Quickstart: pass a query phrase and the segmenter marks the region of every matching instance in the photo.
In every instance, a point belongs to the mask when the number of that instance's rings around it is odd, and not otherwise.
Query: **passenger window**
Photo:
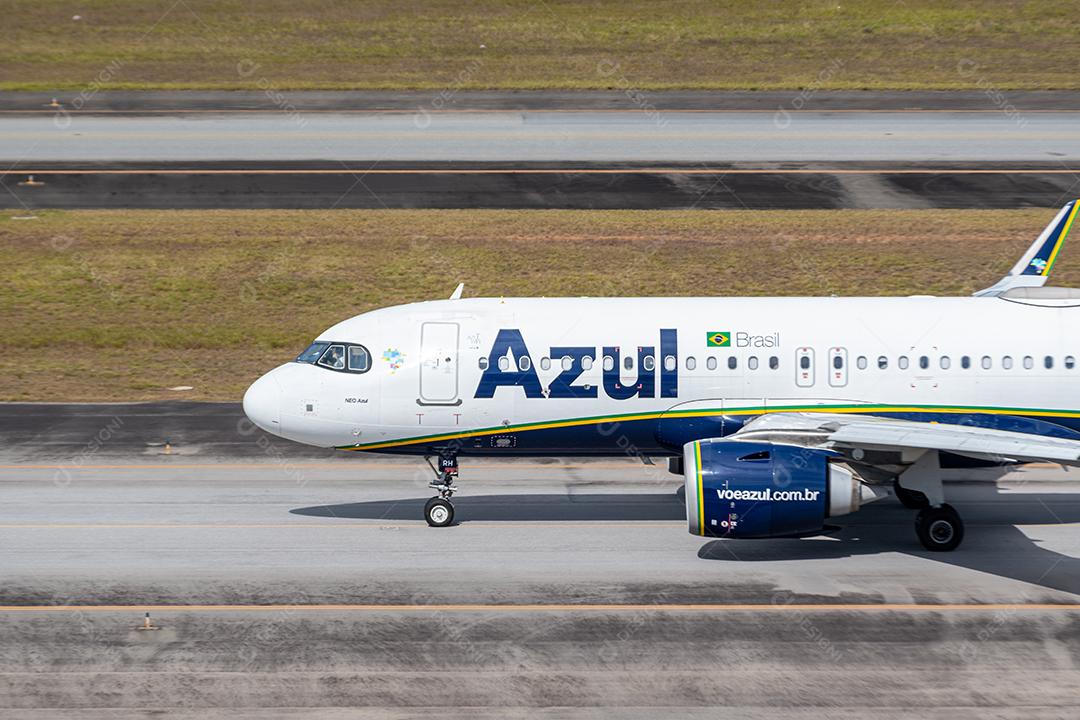
[[[625,370],[633,370],[634,366],[634,358],[628,354],[623,361],[623,366]]]
[[[867,369],[868,365],[868,359],[864,356],[858,356],[856,362],[857,367],[859,370],[863,370]]]
[[[990,356],[983,356],[981,359],[981,368],[988,370],[992,368],[992,360]]]
[[[518,359],[518,366],[521,371],[526,371],[530,370],[531,366],[531,360],[529,356],[523,356]]]
[[[776,356],[770,356],[769,361],[769,365],[770,369],[775,370],[779,369],[779,358]]]
[[[545,371],[550,370],[551,365],[551,361],[549,357],[543,356],[540,361],[540,365],[541,369]]]
[[[1044,367],[1047,369],[1053,369],[1054,361],[1052,356],[1047,355],[1044,359]]]
[[[563,356],[561,359],[561,369],[564,371],[569,371],[573,369],[573,358],[570,356]]]
[[[907,370],[909,363],[907,356],[900,356],[898,359],[898,368],[902,370]]]
[[[1011,356],[1004,356],[1002,360],[1002,368],[1008,370],[1012,368],[1013,362]]]
[[[800,368],[807,371],[810,367],[810,357],[805,355],[800,358]]]
[[[733,370],[737,369],[738,362],[736,356],[730,356],[727,361],[728,369]]]
[[[1072,356],[1066,356],[1064,359],[1064,365],[1066,369],[1073,369],[1075,366],[1075,358]]]
[[[961,357],[961,367],[964,369],[969,369],[971,365],[971,361],[969,356],[965,355]]]
[[[677,366],[677,362],[675,356],[669,355],[664,357],[664,367],[665,371],[672,371],[676,370]]]
[[[603,358],[603,370],[610,371],[614,369],[614,357],[606,354]]]
[[[644,369],[650,372],[655,369],[655,361],[654,356],[648,355],[643,358],[642,364]]]
[[[833,357],[833,367],[838,370],[843,369],[843,357],[838,354]]]
[[[348,348],[348,370],[356,372],[365,372],[369,369],[370,363],[370,357],[367,349],[361,346],[350,345]]]
[[[345,369],[345,350],[343,345],[335,344],[327,348],[318,362],[318,364],[331,369],[340,370]]]
[[[593,363],[593,358],[589,356],[583,356],[581,363],[582,369],[585,371],[591,370]]]
[[[716,370],[717,366],[717,359],[711,356],[706,359],[706,366],[708,370]]]
[[[920,356],[919,361],[919,365],[920,369],[927,369],[929,366],[929,360],[927,356]]]
[[[1032,369],[1034,366],[1034,362],[1033,357],[1029,356],[1023,356],[1023,365],[1024,369]]]
[[[941,369],[946,370],[950,369],[951,361],[948,356],[941,356],[939,360],[939,365]]]
[[[510,364],[509,358],[507,356],[503,356],[498,359],[498,369],[505,372],[509,370]]]
[[[687,357],[685,362],[685,366],[688,371],[694,371],[696,368],[696,358],[692,356]]]
[[[489,362],[488,358],[484,357],[480,357],[478,360],[479,369],[483,371],[487,370],[489,366]]]
[[[314,342],[296,358],[297,362],[313,364],[319,359],[329,344],[325,342]]]
[[[877,361],[877,365],[879,369],[884,370],[888,368],[888,358],[882,355],[878,357]]]
[[[751,370],[756,370],[758,367],[758,358],[755,356],[750,356],[748,360],[748,368]]]

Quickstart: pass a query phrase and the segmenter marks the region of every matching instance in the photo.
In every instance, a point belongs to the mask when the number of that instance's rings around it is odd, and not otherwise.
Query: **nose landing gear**
[[[429,486],[437,491],[438,495],[428,500],[424,509],[424,517],[428,525],[432,527],[445,527],[453,524],[454,516],[454,507],[451,501],[452,494],[458,489],[454,484],[458,476],[458,465],[456,456],[445,455],[440,457],[438,470],[431,462],[429,458],[425,458],[436,474],[436,479],[429,483]]]

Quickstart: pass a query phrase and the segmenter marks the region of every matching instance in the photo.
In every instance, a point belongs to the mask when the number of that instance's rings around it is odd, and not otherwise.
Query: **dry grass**
[[[315,2],[311,0],[102,0],[81,4],[52,0],[1,0],[5,40],[0,45],[0,89],[83,89],[105,78],[109,87],[144,88],[689,88],[973,88],[1080,88],[1080,15],[1074,2],[973,0],[945,3],[932,0],[860,0],[756,3],[737,0],[604,0],[586,3],[573,0],[528,0]]]
[[[465,281],[468,295],[669,295],[968,294],[1001,276],[1053,215],[1052,211],[638,211],[78,211],[45,213],[33,221],[11,220],[11,212],[0,215],[0,259],[6,278],[0,289],[0,400],[124,400],[174,398],[237,400],[257,374],[295,355],[316,334],[340,319],[380,306],[448,296],[458,281]],[[1068,252],[1054,273],[1057,283],[1080,283],[1080,263],[1069,263]],[[171,393],[166,387],[193,384],[195,392]]]

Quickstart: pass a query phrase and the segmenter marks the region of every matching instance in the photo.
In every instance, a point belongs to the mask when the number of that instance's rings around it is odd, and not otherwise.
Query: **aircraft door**
[[[460,405],[461,401],[458,396],[458,385],[459,379],[458,360],[459,324],[452,322],[424,322],[421,327],[421,356],[419,386],[419,404],[424,405]]]

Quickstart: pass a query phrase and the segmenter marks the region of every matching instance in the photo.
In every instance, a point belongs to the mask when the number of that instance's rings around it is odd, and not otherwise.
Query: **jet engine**
[[[824,529],[825,519],[857,511],[861,505],[886,495],[865,484],[839,453],[829,450],[768,442],[749,442],[720,439],[711,439],[687,443],[684,447],[684,459],[687,515],[690,534],[710,537],[745,538],[791,537],[815,534]]]

